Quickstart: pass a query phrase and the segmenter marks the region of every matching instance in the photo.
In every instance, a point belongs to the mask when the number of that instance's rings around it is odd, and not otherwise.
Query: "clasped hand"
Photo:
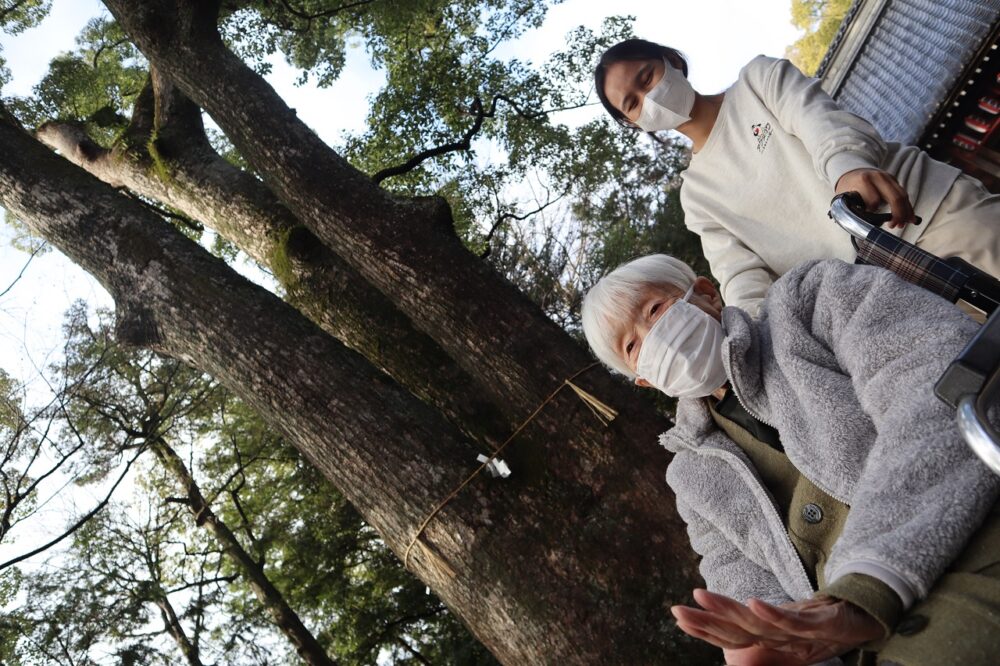
[[[704,640],[724,650],[727,664],[734,666],[807,666],[842,654],[883,635],[883,628],[872,616],[850,603],[830,597],[820,597],[774,606],[752,598],[746,606],[728,597],[697,588],[694,592],[695,601],[703,608],[675,606],[671,609],[679,627],[691,636]]]

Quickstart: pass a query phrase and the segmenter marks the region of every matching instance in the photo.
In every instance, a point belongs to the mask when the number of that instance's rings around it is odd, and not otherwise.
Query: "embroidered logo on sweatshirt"
[[[765,124],[756,123],[751,126],[752,132],[757,142],[757,151],[763,153],[767,146],[773,131],[771,124],[769,122]]]

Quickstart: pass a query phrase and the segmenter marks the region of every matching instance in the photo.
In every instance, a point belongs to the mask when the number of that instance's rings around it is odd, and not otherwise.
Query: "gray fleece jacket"
[[[1000,481],[975,457],[956,430],[954,412],[933,396],[933,384],[978,327],[951,304],[878,268],[827,260],[802,264],[773,283],[757,322],[740,309],[726,307],[721,314],[726,335],[722,353],[732,388],[749,412],[778,429],[789,461],[818,487],[851,507],[844,529],[833,549],[824,572],[828,584],[849,573],[863,573],[880,579],[898,593],[906,609],[926,594],[976,530],[1000,491]],[[680,400],[676,426],[661,436],[661,443],[675,454],[667,470],[667,482],[676,494],[678,511],[686,522],[692,546],[702,557],[700,569],[709,589],[744,601],[753,596],[776,604],[807,598],[814,592],[773,501],[746,455],[718,428],[701,400]]]

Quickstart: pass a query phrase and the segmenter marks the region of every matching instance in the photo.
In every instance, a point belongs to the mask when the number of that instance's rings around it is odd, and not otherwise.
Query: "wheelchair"
[[[987,418],[989,407],[997,405],[1000,394],[1000,281],[958,257],[942,259],[919,248],[882,229],[881,224],[889,219],[891,214],[865,212],[863,199],[856,193],[851,192],[838,195],[832,200],[829,215],[840,227],[849,233],[858,256],[857,263],[880,266],[894,272],[907,281],[927,289],[954,303],[960,300],[982,311],[987,317],[986,321],[960,354],[954,359],[936,383],[934,391],[938,398],[956,410],[957,425],[964,439],[981,460],[1000,476],[1000,435]]]

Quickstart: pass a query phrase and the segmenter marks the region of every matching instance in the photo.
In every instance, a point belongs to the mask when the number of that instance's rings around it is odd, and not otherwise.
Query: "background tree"
[[[549,277],[566,295],[548,310],[572,329],[570,276],[589,276],[583,256],[627,252],[604,239],[642,238],[652,246],[672,237],[635,218],[637,209],[670,219],[678,210],[669,193],[615,195],[618,174],[584,170],[607,163],[587,155],[611,143],[581,143],[586,136],[628,141],[665,166],[680,147],[625,134],[603,120],[582,131],[550,123],[551,110],[577,104],[565,82],[583,81],[595,54],[615,33],[557,55],[549,76],[520,64],[491,61],[496,31],[485,42],[468,16],[443,3],[420,4],[413,15],[359,3],[349,11],[334,3],[144,3],[143,7],[107,2],[133,43],[151,60],[151,76],[127,109],[105,116],[130,118],[113,143],[103,145],[92,115],[74,117],[89,133],[60,151],[124,192],[117,193],[43,153],[7,117],[0,132],[6,151],[0,163],[0,199],[30,226],[99,277],[118,302],[119,338],[182,358],[215,375],[267,418],[341,489],[400,557],[429,510],[464,477],[474,453],[505,435],[568,378],[589,366],[588,354],[478,258],[487,252],[510,272]],[[708,652],[673,631],[665,609],[696,582],[693,561],[661,477],[663,461],[649,445],[666,424],[650,405],[597,369],[578,380],[622,413],[607,430],[567,391],[557,396],[506,453],[520,475],[502,487],[478,481],[432,523],[408,561],[502,660],[628,663],[670,653],[694,661]],[[236,50],[250,48],[229,34],[238,21],[257,21],[265,36],[256,54],[298,34],[323,34],[331,48],[303,48],[325,67],[337,67],[338,21],[373,27],[368,48],[391,75],[383,107],[399,106],[372,131],[341,149],[359,164],[370,158],[369,178],[317,140],[251,69],[216,38],[217,25]],[[272,298],[247,286],[162,224],[165,217],[193,236],[211,220],[227,240],[272,267],[297,308],[369,358],[376,371]],[[548,196],[525,212],[507,192],[530,173],[542,188],[593,216],[591,226],[573,239],[547,226],[540,240],[512,233],[502,251],[491,246],[503,227],[534,209],[558,219]],[[511,163],[477,176],[462,160],[478,139],[505,143]],[[444,74],[450,70],[464,74],[448,105],[423,88],[413,70]],[[480,18],[503,14],[513,27],[539,3],[475,3]],[[439,352],[391,358],[383,352],[412,337],[416,330]],[[227,136],[205,152],[206,136],[192,103],[208,110]],[[101,171],[95,158],[106,155],[114,167],[137,156],[127,181]],[[42,116],[30,99],[9,103],[31,125]],[[237,177],[217,168],[231,140]],[[351,316],[326,316],[359,289]],[[179,205],[199,199],[200,214]],[[380,126],[399,117],[399,133]],[[321,290],[303,275],[326,279]],[[399,149],[398,136],[419,138]],[[406,85],[421,103],[407,104]],[[402,393],[380,370],[410,390]],[[252,47],[243,57],[257,66]],[[448,371],[430,357],[449,360]],[[668,179],[648,185],[663,191]],[[100,235],[88,225],[100,218]]]
[[[811,76],[815,74],[840,26],[855,0],[792,0],[791,5],[792,24],[804,31],[804,35],[788,48],[787,57],[804,73]]]
[[[304,609],[303,619],[320,630],[317,641],[343,664],[371,664],[380,655],[397,663],[493,663],[492,659],[431,594],[403,568],[343,498],[251,410],[206,377],[174,361],[121,349],[112,342],[107,325],[91,328],[85,308],[77,307],[67,317],[67,363],[54,370],[68,383],[81,388],[66,400],[86,447],[81,457],[94,457],[113,435],[147,442],[157,455],[141,467],[134,496],[114,503],[83,526],[68,553],[51,556],[45,570],[30,576],[20,585],[25,609],[6,618],[8,651],[46,663],[99,663],[109,644],[124,663],[170,662],[179,656],[189,663],[274,663],[281,653],[293,662],[296,650],[276,637],[275,614],[294,614],[291,605]],[[320,663],[325,654],[299,650],[309,663]],[[205,491],[193,477],[190,466],[200,469]],[[155,636],[168,636],[168,643],[150,642]],[[263,604],[259,587],[268,587]],[[186,451],[187,464],[176,450]],[[291,642],[304,640],[292,633]]]

